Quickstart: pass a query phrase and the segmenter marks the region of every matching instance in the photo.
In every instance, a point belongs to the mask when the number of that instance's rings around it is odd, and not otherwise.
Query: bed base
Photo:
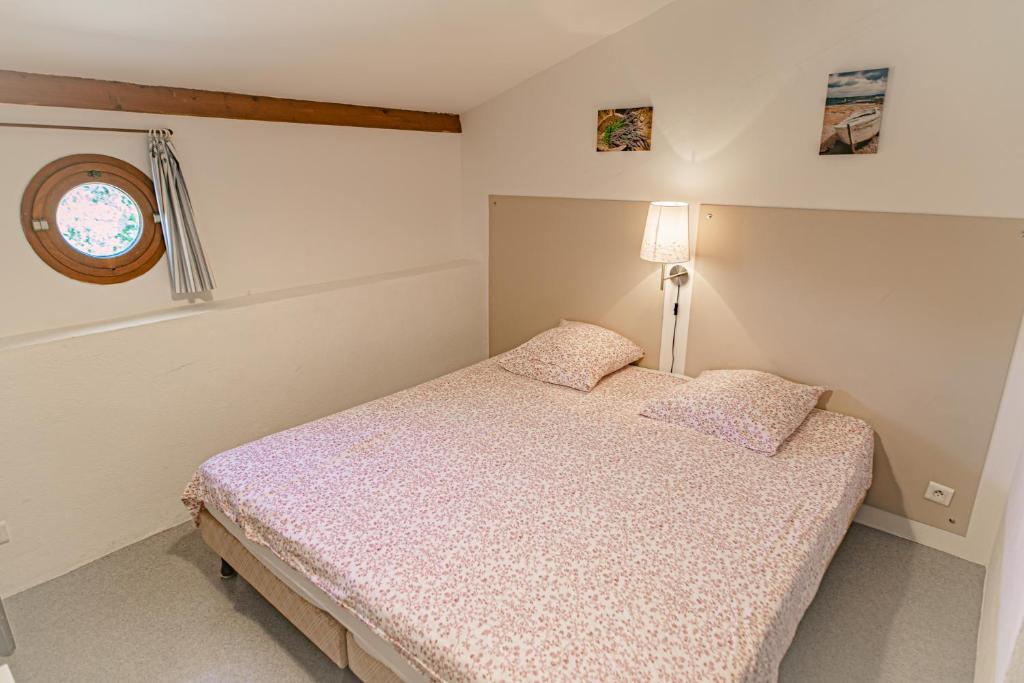
[[[364,683],[404,683],[397,675],[380,662],[367,653],[359,644],[350,631],[345,633],[345,641],[348,666]],[[237,577],[237,572],[225,559],[221,558],[220,579],[231,579]]]
[[[301,597],[279,579],[254,556],[206,510],[202,510],[199,519],[199,526],[202,538],[221,558],[220,578],[230,578],[239,574],[260,593],[287,619],[340,668],[348,668],[365,683],[403,683],[402,679],[384,664],[365,651],[353,635],[331,616]],[[847,520],[847,528],[851,526],[866,497],[864,493]],[[838,550],[838,545],[833,551],[829,564]]]
[[[350,670],[364,683],[403,683],[402,679],[384,664],[365,651],[360,645],[358,640],[353,636],[352,632],[348,632],[346,640],[349,665]]]
[[[199,518],[199,528],[201,536],[206,543],[221,559],[221,578],[228,578],[236,573],[243,578],[329,658],[340,668],[345,668],[349,665],[346,638],[347,630],[331,616],[298,595],[268,569],[253,555],[207,511],[203,509]]]

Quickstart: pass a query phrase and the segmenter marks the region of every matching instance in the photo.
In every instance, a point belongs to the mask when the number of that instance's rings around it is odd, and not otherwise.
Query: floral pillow
[[[730,442],[760,453],[774,455],[781,445],[805,419],[827,388],[794,383],[772,374],[753,370],[715,370],[704,372],[697,378],[682,385],[666,396],[649,402],[641,411],[641,415],[686,427]]]
[[[589,391],[605,376],[643,357],[644,350],[625,337],[597,325],[563,320],[559,327],[549,329],[500,357],[497,362],[502,367],[514,373],[541,381],[570,387],[582,391]]]

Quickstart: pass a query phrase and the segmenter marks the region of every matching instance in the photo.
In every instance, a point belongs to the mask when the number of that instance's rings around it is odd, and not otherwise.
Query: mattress
[[[211,458],[198,469],[183,498],[195,514],[203,505],[318,589],[369,634],[390,646],[418,676],[431,681],[577,681],[581,680],[770,681],[870,481],[874,432],[858,419],[815,410],[772,458],[699,433],[638,415],[642,404],[684,380],[631,366],[609,376],[588,394],[510,374],[491,359],[419,386],[259,440]]]

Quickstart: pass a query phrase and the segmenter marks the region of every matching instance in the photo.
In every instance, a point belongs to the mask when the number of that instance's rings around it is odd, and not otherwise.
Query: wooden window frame
[[[95,284],[113,284],[127,281],[145,274],[160,260],[165,250],[162,232],[157,222],[157,203],[150,178],[132,164],[110,156],[91,154],[78,154],[57,159],[38,171],[25,189],[21,206],[21,217],[24,234],[35,253],[52,269],[72,279]],[[108,258],[94,257],[76,250],[62,237],[57,226],[56,213],[59,202],[66,192],[82,183],[99,182],[114,186],[126,193],[137,203],[142,215],[142,232],[134,246],[125,253]]]

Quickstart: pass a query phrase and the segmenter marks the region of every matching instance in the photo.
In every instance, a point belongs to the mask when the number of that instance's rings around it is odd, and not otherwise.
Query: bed
[[[309,634],[308,619],[337,624],[327,641],[343,639],[348,647],[331,657],[368,681],[576,681],[588,680],[771,681],[829,562],[871,484],[873,430],[860,420],[815,409],[772,458],[706,435],[639,415],[642,404],[686,380],[631,365],[606,377],[588,394],[509,373],[492,358],[430,382],[227,451],[201,465],[183,496],[213,549],[255,564],[283,596],[271,601]]]

